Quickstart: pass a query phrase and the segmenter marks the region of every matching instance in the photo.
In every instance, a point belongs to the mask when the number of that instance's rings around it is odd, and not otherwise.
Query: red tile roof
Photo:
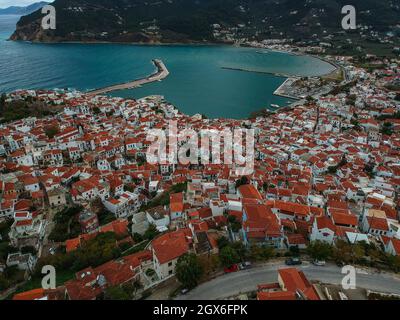
[[[152,241],[151,245],[158,260],[160,264],[163,264],[173,260],[185,254],[189,251],[192,240],[192,234],[189,228],[185,228],[187,229],[182,229],[172,232],[167,233],[160,236]]]
[[[257,295],[257,300],[296,300],[296,297],[295,292],[289,291],[275,291],[270,292],[258,292]]]
[[[262,200],[262,197],[258,190],[252,185],[248,184],[249,185],[243,185],[238,188],[239,193],[241,194],[242,198],[246,198],[253,199]]]
[[[298,270],[295,268],[287,268],[278,270],[280,276],[284,284],[286,290],[294,292],[300,291],[310,300],[320,300],[316,291],[312,285],[308,280],[303,272]]]

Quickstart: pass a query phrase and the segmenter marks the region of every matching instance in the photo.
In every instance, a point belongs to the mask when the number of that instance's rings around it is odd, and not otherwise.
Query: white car
[[[313,263],[314,265],[319,266],[325,266],[326,262],[323,260],[314,260]]]

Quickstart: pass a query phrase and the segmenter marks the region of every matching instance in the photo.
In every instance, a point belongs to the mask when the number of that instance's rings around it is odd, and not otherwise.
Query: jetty
[[[133,89],[152,82],[160,81],[166,78],[169,74],[169,72],[162,60],[156,59],[152,59],[152,63],[156,66],[157,70],[156,72],[144,78],[139,79],[124,83],[105,87],[86,92],[90,96],[99,95],[115,91],[130,89]]]
[[[291,75],[283,73],[272,72],[268,71],[258,70],[242,68],[236,68],[232,67],[222,66],[221,68],[226,70],[239,71],[244,72],[255,73],[271,75],[279,77],[287,78],[294,77],[299,78],[302,76],[298,75]]]

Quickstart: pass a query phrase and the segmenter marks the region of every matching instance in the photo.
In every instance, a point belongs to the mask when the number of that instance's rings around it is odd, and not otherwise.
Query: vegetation
[[[220,250],[219,257],[221,264],[224,267],[229,267],[235,264],[240,262],[240,257],[238,253],[235,249],[230,246],[226,246]]]
[[[381,132],[382,134],[387,135],[389,136],[393,134],[393,127],[392,123],[388,122],[385,122],[382,127]]]
[[[105,290],[104,299],[107,300],[131,300],[135,297],[138,290],[143,288],[143,285],[137,280],[138,281],[129,282],[119,286],[110,287]]]
[[[67,240],[78,236],[81,232],[81,228],[78,219],[79,214],[82,210],[82,207],[78,206],[73,206],[75,207],[66,208],[55,215],[54,219],[55,225],[52,231],[49,236],[49,239],[56,242],[63,242]]]
[[[318,260],[325,260],[329,258],[332,254],[332,246],[324,242],[320,241],[314,241],[309,244],[307,248],[307,252],[311,257],[312,258]]]
[[[5,123],[29,117],[33,117],[42,118],[50,115],[55,114],[60,110],[60,107],[55,106],[41,102],[37,101],[35,97],[29,97],[24,100],[17,100],[9,102],[6,102],[6,98],[3,93],[0,98],[0,116],[1,114],[0,122]]]
[[[231,229],[232,231],[237,233],[242,227],[241,222],[237,220],[236,216],[231,215],[229,216],[228,217],[228,221],[230,224]]]
[[[144,239],[151,240],[155,238],[159,233],[159,232],[154,224],[150,224],[148,228],[145,232],[143,236]]]
[[[17,249],[9,245],[9,239],[8,234],[10,230],[13,220],[9,219],[0,223],[0,263],[5,263],[8,255],[9,254],[17,251]]]
[[[196,287],[204,271],[202,266],[198,258],[195,254],[186,254],[178,258],[175,271],[177,279],[179,280],[183,287],[190,289]]]
[[[17,266],[12,266],[14,267],[9,267],[5,268],[4,272],[0,274],[0,292],[5,290],[19,283],[20,283],[24,280],[24,276],[25,272],[18,269]]]
[[[273,257],[274,255],[274,249],[270,247],[264,246],[260,246],[256,244],[252,244],[254,245],[251,245],[249,255],[250,260],[255,261],[264,261],[269,259]]]
[[[213,272],[215,272],[220,268],[221,264],[218,255],[212,254],[210,255],[202,255],[198,256],[198,259],[203,271],[203,278],[210,276]]]
[[[160,206],[164,206],[169,205],[170,201],[170,194],[186,191],[187,187],[187,183],[179,183],[181,184],[176,184],[172,186],[170,190],[164,192],[160,195],[152,199],[147,205],[143,205],[140,209],[140,211],[143,211]]]
[[[59,128],[55,126],[53,126],[45,128],[45,133],[49,139],[55,138],[53,137],[59,133]]]
[[[104,296],[104,299],[107,300],[130,300],[131,297],[130,296],[128,292],[124,290],[121,286],[113,286],[115,287],[110,287],[106,289]]]
[[[224,28],[236,28],[240,24],[244,25],[236,31],[239,37],[247,37],[252,39],[281,38],[292,38],[296,41],[312,41],[314,33],[322,39],[324,32],[335,37],[329,41],[335,43],[331,50],[340,54],[364,54],[364,51],[377,50],[384,47],[383,53],[392,53],[393,45],[387,44],[381,44],[377,41],[369,41],[360,37],[358,32],[346,32],[345,36],[338,33],[342,30],[338,22],[343,18],[340,9],[343,5],[343,1],[335,0],[324,0],[314,1],[312,6],[304,6],[303,2],[295,1],[256,1],[234,0],[210,0],[206,1],[186,0],[159,2],[149,10],[146,1],[133,1],[133,6],[127,6],[125,0],[104,1],[80,0],[76,4],[85,8],[85,15],[65,10],[68,5],[67,1],[55,1],[54,5],[57,11],[57,29],[48,31],[44,34],[51,39],[83,41],[90,40],[125,41],[129,42],[140,41],[144,42],[153,40],[152,36],[143,34],[146,28],[153,26],[155,20],[160,30],[161,41],[165,42],[210,41],[214,41],[212,24],[219,24]],[[375,30],[383,33],[398,23],[398,8],[389,1],[381,2],[374,0],[354,0],[353,3],[359,12],[374,12],[374,14],[363,14],[357,16],[357,23],[370,26]],[[35,13],[22,17],[18,24],[19,30],[13,35],[12,39],[20,39],[24,37],[32,41],[39,30],[39,26],[34,22],[41,18],[39,11]],[[115,17],[117,13],[125,23],[119,24]],[[347,43],[348,38],[357,38],[359,42]],[[265,19],[274,29],[266,28]],[[108,36],[101,36],[102,31],[108,31]],[[287,15],[292,11],[296,11],[297,15]],[[312,25],[319,27],[313,28],[309,22],[312,16]],[[127,34],[121,35],[125,29]],[[361,53],[357,47],[362,47]],[[102,23],[98,23],[100,16]]]
[[[98,234],[95,238],[83,243],[82,246],[74,251],[68,253],[64,252],[59,252],[54,255],[45,257],[40,259],[37,264],[34,275],[41,277],[41,269],[43,265],[52,265],[56,268],[57,272],[60,271],[70,270],[76,272],[90,266],[96,267],[106,262],[114,259],[120,256],[120,251],[116,244],[117,240],[116,235],[112,232]]]
[[[243,185],[245,185],[249,183],[249,181],[247,177],[246,176],[242,176],[241,178],[236,181],[235,186],[237,188]]]

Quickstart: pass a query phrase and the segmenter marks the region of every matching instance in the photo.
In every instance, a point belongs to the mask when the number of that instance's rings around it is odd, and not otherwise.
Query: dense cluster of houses
[[[40,252],[48,227],[48,209],[81,204],[87,209],[80,216],[82,235],[66,241],[67,252],[75,250],[99,232],[125,233],[130,223],[132,233],[143,234],[153,224],[161,234],[150,243],[144,252],[78,272],[75,279],[65,283],[67,297],[74,299],[95,299],[107,287],[146,277],[146,269],[153,269],[159,282],[173,276],[177,259],[185,253],[208,254],[218,252],[217,240],[222,234],[249,246],[254,243],[285,250],[293,246],[306,249],[308,242],[318,240],[333,244],[339,238],[353,244],[359,241],[373,242],[381,245],[388,254],[400,255],[400,231],[398,194],[400,182],[400,121],[397,116],[400,109],[400,102],[395,100],[396,94],[375,84],[386,80],[377,73],[370,73],[350,65],[348,70],[356,81],[350,91],[321,97],[306,105],[249,120],[205,119],[200,115],[186,116],[158,95],[137,100],[88,95],[72,91],[16,91],[7,96],[8,100],[30,97],[63,107],[63,112],[41,119],[30,117],[0,126],[0,219],[14,219],[9,236],[12,246],[21,247],[29,243]],[[150,144],[145,133],[150,129],[168,127],[168,119],[177,121],[179,130],[190,128],[195,130],[246,127],[255,129],[255,171],[244,180],[237,175],[232,165],[216,164],[206,165],[176,164],[149,165],[145,160],[146,150]],[[90,211],[88,204],[98,200],[118,219],[105,226],[100,226],[96,214]],[[149,206],[154,198],[171,190],[172,186],[186,183],[184,192],[169,193],[169,205]],[[11,263],[32,271],[37,258],[21,254],[9,257]],[[281,279],[300,278],[304,287],[303,294],[314,297],[314,291],[303,277],[289,270],[280,272]],[[295,296],[296,292],[289,288],[285,293],[273,294],[265,287],[259,294],[260,299],[273,295]],[[399,76],[399,66],[392,62],[384,65],[390,71],[390,81]],[[242,228],[235,231],[229,228],[229,216],[234,216]],[[48,128],[55,128],[55,135],[48,137]],[[391,123],[389,135],[386,131],[387,121]],[[47,296],[41,290],[38,295]]]

